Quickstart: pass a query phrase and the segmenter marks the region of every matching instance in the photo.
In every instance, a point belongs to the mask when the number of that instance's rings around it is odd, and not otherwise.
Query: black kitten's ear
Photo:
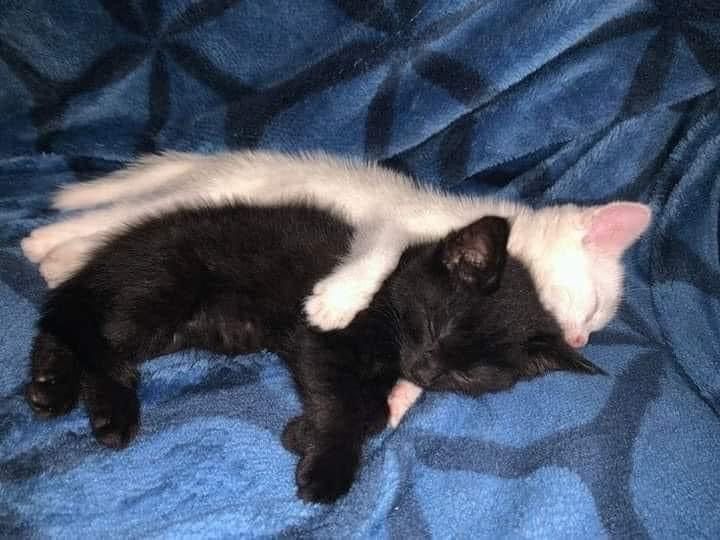
[[[561,370],[578,372],[588,374],[596,374],[607,375],[606,372],[588,360],[571,347],[559,336],[537,336],[529,341],[526,345],[528,355],[534,360],[535,364],[532,369],[536,369],[541,373],[546,371]]]
[[[504,268],[507,254],[507,244],[510,228],[507,219],[496,217],[484,217],[463,228],[452,232],[444,240],[442,246],[442,264],[463,283],[479,287],[482,291],[489,292],[497,288]]]

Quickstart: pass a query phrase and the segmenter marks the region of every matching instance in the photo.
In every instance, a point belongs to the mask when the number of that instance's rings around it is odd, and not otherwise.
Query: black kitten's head
[[[457,391],[473,394],[507,389],[520,379],[535,377],[553,369],[595,373],[602,372],[565,343],[561,329],[556,320],[542,306],[530,274],[518,260],[508,256],[506,248],[509,231],[507,219],[486,217],[448,235],[438,243],[413,247],[406,251],[396,271],[387,282],[386,297],[391,307],[396,334],[400,347],[400,363],[403,377],[426,389]]]

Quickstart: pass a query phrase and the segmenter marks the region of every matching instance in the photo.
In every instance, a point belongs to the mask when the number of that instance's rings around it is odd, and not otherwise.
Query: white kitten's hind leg
[[[417,400],[424,390],[410,382],[400,378],[393,388],[388,397],[389,416],[388,421],[388,426],[392,428],[396,428],[406,413]]]
[[[93,250],[102,243],[102,235],[92,236],[70,240],[58,246],[49,253],[40,262],[39,271],[49,287],[54,288],[77,272],[86,262],[89,258]]]
[[[29,260],[35,263],[40,263],[49,253],[62,244],[74,238],[80,238],[110,229],[122,223],[122,216],[100,212],[93,212],[88,215],[70,219],[36,229],[21,241],[21,247],[24,254]]]
[[[22,239],[20,243],[22,251],[27,259],[34,263],[39,263],[58,243],[53,240],[50,234],[46,233],[45,230],[48,226],[44,226],[33,230],[28,236]]]
[[[167,156],[157,156],[147,157],[126,168],[87,182],[77,183],[64,186],[54,195],[52,206],[57,209],[68,210],[89,208],[103,204],[114,203],[148,194],[164,187],[174,179],[190,171],[195,163],[192,157],[178,158],[171,154]]]
[[[305,311],[310,323],[324,331],[344,328],[349,324],[358,312],[368,307],[374,295],[379,289],[383,281],[395,268],[408,241],[407,232],[393,228],[367,228],[359,226],[353,239],[350,252],[342,263],[328,276],[316,283],[311,296],[305,301]]]

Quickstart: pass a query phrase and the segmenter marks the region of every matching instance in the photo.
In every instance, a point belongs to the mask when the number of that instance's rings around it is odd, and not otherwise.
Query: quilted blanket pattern
[[[190,537],[543,537],[720,538],[720,263],[718,245],[720,190],[720,8],[716,0],[514,0],[315,0],[295,3],[282,0],[3,0],[0,13],[0,536],[9,538]],[[120,453],[99,448],[89,434],[83,409],[51,422],[34,419],[22,398],[32,335],[45,288],[34,266],[23,258],[18,241],[34,227],[59,219],[47,206],[54,187],[119,168],[140,153],[169,149],[205,151],[251,147],[325,150],[375,159],[453,192],[498,193],[536,204],[570,201],[593,203],[622,198],[649,202],[656,213],[653,227],[629,254],[625,300],[616,319],[584,351],[610,375],[591,379],[561,373],[520,385],[508,392],[478,399],[426,394],[399,428],[374,438],[364,454],[362,472],[350,494],[334,506],[305,505],[294,497],[294,459],[280,444],[281,427],[300,408],[288,374],[272,353],[229,359],[191,350],[144,365],[141,391],[143,429],[135,444]]]

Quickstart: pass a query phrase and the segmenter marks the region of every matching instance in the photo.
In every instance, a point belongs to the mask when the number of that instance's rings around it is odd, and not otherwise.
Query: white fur
[[[235,199],[262,206],[304,200],[340,212],[357,230],[351,251],[334,273],[319,282],[305,304],[309,320],[322,329],[342,328],[349,323],[357,312],[366,307],[386,276],[393,270],[404,248],[413,243],[440,237],[483,216],[496,215],[514,220],[508,245],[509,252],[525,262],[532,273],[544,305],[558,318],[570,345],[584,346],[590,333],[604,326],[615,313],[622,290],[621,252],[611,253],[585,245],[586,236],[599,207],[582,208],[572,205],[533,210],[516,203],[488,198],[457,197],[415,184],[410,178],[375,165],[321,154],[290,155],[268,152],[237,152],[212,155],[172,153],[144,158],[129,168],[96,180],[64,187],[54,198],[55,209],[87,209],[100,205],[108,205],[35,230],[21,242],[23,251],[30,260],[40,263],[40,271],[50,286],[55,286],[76,271],[104,236],[150,215],[196,204],[217,204]]]
[[[390,408],[390,412],[388,420],[388,426],[395,428],[397,427],[407,411],[417,400],[423,392],[423,389],[408,381],[400,380],[393,388],[388,398]]]
[[[83,266],[92,250],[96,248],[101,243],[102,235],[94,235],[92,236],[75,238],[59,245],[53,249],[43,258],[39,268],[41,274],[50,288],[54,288],[67,278],[73,274]]]
[[[135,196],[144,196],[153,191],[164,187],[171,179],[176,178],[185,173],[192,167],[192,163],[181,160],[160,160],[153,156],[147,156],[128,167],[105,177],[87,183],[77,184],[67,189],[61,189],[54,197],[54,207],[67,210],[87,208],[118,201]]]

